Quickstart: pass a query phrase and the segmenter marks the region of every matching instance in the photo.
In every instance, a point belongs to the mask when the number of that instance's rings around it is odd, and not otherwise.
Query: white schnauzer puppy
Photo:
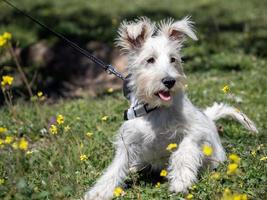
[[[203,165],[209,164],[211,168],[215,168],[219,162],[223,162],[226,158],[225,152],[220,140],[214,121],[224,117],[231,117],[241,123],[244,127],[253,132],[257,132],[255,125],[247,116],[236,109],[224,104],[216,104],[202,111],[194,106],[185,94],[185,75],[182,68],[181,49],[186,36],[194,40],[197,40],[191,20],[187,17],[179,21],[167,20],[161,22],[157,25],[146,18],[140,18],[134,21],[127,22],[123,22],[119,29],[117,43],[126,54],[129,60],[128,70],[129,74],[127,87],[131,90],[129,97],[132,106],[127,110],[126,115],[128,120],[123,123],[117,135],[115,144],[116,148],[115,158],[97,182],[86,194],[84,199],[89,200],[103,200],[112,198],[114,189],[122,183],[129,173],[133,170],[137,171],[149,165],[154,170],[160,170],[166,168],[168,171],[169,190],[173,192],[186,192],[188,187],[197,181],[197,176],[198,172]],[[207,157],[203,154],[202,150],[203,144],[212,147],[213,151],[211,157]],[[165,149],[171,143],[175,143],[178,145],[176,150],[172,152]]]

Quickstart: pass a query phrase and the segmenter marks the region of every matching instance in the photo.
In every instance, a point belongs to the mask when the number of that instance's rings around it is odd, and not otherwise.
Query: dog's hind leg
[[[116,153],[115,157],[110,166],[106,169],[105,173],[104,173],[93,187],[85,194],[84,199],[85,200],[105,200],[112,199],[114,189],[124,180],[127,175],[129,171],[128,160],[127,150],[123,147],[119,147],[116,152]]]
[[[169,173],[168,177],[170,184],[170,191],[178,193],[179,192],[183,192],[183,193],[187,192],[187,188],[191,186],[197,179],[197,175],[198,171],[202,164],[203,156],[202,152],[195,140],[187,135],[180,144],[178,149],[174,152],[172,154],[170,158]]]

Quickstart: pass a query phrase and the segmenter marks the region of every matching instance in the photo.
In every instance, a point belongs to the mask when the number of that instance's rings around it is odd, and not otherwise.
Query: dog
[[[170,19],[162,21],[157,24],[144,16],[133,21],[126,21],[122,22],[118,31],[118,37],[116,43],[128,57],[128,65],[127,70],[130,75],[128,79],[127,86],[130,91],[129,96],[131,105],[126,114],[127,121],[123,123],[118,132],[115,143],[116,149],[115,158],[96,183],[84,196],[84,200],[106,200],[112,198],[114,189],[119,186],[132,170],[137,171],[149,165],[152,170],[160,170],[166,168],[168,172],[167,178],[169,182],[169,191],[177,193],[181,192],[186,193],[188,188],[197,180],[198,171],[205,166],[209,165],[212,168],[216,168],[219,163],[225,161],[226,157],[225,151],[220,141],[216,126],[215,121],[221,118],[232,117],[243,125],[247,129],[253,132],[257,132],[256,126],[245,114],[230,106],[216,103],[211,107],[201,110],[194,106],[187,97],[185,90],[186,77],[182,68],[181,49],[187,37],[197,41],[197,39],[192,22],[188,16],[178,21]],[[213,153],[209,158],[203,154],[202,149],[203,145],[207,145],[213,148]],[[175,143],[179,146],[174,152],[167,151],[166,148],[170,143]]]

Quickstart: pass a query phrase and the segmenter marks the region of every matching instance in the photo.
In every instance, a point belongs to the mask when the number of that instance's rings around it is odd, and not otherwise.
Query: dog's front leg
[[[191,186],[197,179],[197,173],[202,163],[203,155],[199,147],[196,142],[191,138],[186,136],[180,144],[178,149],[174,152],[172,154],[170,158],[169,173],[168,177],[170,184],[170,191],[177,192],[175,193],[182,192],[184,193],[187,192],[187,188]]]
[[[120,184],[127,175],[129,170],[128,161],[128,154],[126,148],[122,147],[121,147],[117,149],[115,157],[111,164],[106,170],[104,174],[100,178],[97,182],[86,194],[84,198],[84,200],[107,200],[112,198],[114,189]]]

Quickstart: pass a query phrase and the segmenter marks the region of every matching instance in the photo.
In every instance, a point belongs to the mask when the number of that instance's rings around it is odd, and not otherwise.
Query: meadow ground
[[[0,187],[0,199],[75,199],[84,192],[88,186],[92,184],[110,162],[114,151],[112,144],[112,139],[118,128],[123,121],[122,116],[123,110],[127,108],[127,102],[119,92],[92,99],[61,101],[53,105],[49,105],[45,103],[31,103],[19,102],[10,109],[6,107],[1,108],[1,127],[6,127],[9,131],[0,135],[4,139],[6,135],[11,135],[15,138],[25,137],[30,143],[27,151],[12,148],[12,144],[5,144],[1,145],[0,175],[4,182]],[[219,122],[224,128],[221,138],[228,154],[235,153],[241,157],[240,174],[231,176],[226,175],[227,162],[219,167],[218,171],[222,176],[217,180],[211,178],[211,174],[205,170],[199,177],[200,181],[190,193],[194,195],[194,199],[218,199],[226,187],[236,192],[246,193],[250,199],[265,199],[266,195],[267,168],[266,161],[260,159],[266,156],[266,97],[266,86],[264,82],[266,78],[266,69],[261,66],[255,66],[255,69],[239,72],[224,72],[215,70],[207,73],[199,72],[188,75],[189,89],[188,87],[189,96],[196,105],[201,106],[210,105],[215,101],[230,102],[221,90],[224,84],[228,83],[232,91],[244,101],[237,106],[256,122],[259,129],[259,135],[250,134],[236,123],[227,120]],[[137,177],[137,183],[125,190],[126,194],[122,199],[178,199],[184,195],[172,195],[167,191],[168,183],[163,179],[159,188],[155,187],[156,183],[152,181],[154,177],[142,178]],[[63,125],[58,125],[58,132],[55,136],[43,130],[50,121],[59,114],[63,114],[65,120]],[[84,153],[88,158],[83,161],[79,159]],[[70,129],[66,130],[67,125]]]
[[[183,51],[185,61],[184,66],[188,79],[188,94],[193,103],[200,108],[210,105],[215,101],[227,103],[236,107],[248,115],[256,124],[260,131],[256,136],[248,132],[237,123],[229,120],[222,120],[217,123],[220,128],[221,139],[228,155],[235,152],[241,159],[238,168],[238,173],[229,176],[226,172],[230,160],[220,165],[216,174],[205,170],[199,175],[199,182],[188,191],[193,195],[192,199],[211,200],[220,199],[227,188],[236,193],[246,194],[249,199],[267,200],[267,164],[266,155],[267,135],[266,131],[267,109],[267,69],[266,64],[267,28],[266,3],[254,0],[248,1],[221,1],[209,0],[176,2],[171,0],[164,3],[157,1],[136,1],[126,6],[122,0],[115,0],[111,8],[108,1],[89,1],[77,0],[75,4],[70,0],[63,1],[43,0],[34,1],[23,0],[25,8],[33,11],[34,15],[68,36],[75,36],[87,40],[98,40],[110,43],[114,41],[116,28],[122,19],[136,16],[145,15],[157,20],[169,16],[179,18],[185,15],[192,15],[197,25],[199,41],[195,43],[189,41]],[[47,100],[37,97],[32,101],[25,101],[19,98],[15,99],[12,106],[2,105],[0,111],[0,199],[77,199],[82,196],[88,187],[93,184],[113,158],[114,149],[112,143],[116,131],[123,122],[123,111],[128,107],[128,103],[119,91],[104,94],[95,98],[70,99],[62,99],[52,104]],[[186,195],[168,193],[168,182],[155,174],[150,176],[134,174],[123,189],[127,193],[117,199],[134,199],[151,200],[192,198]],[[0,25],[0,34],[5,31],[10,31],[13,35],[14,40],[20,41],[20,46],[25,47],[42,38],[47,39],[52,43],[56,40],[51,36],[22,18],[17,18],[16,24],[11,20],[18,16],[9,9],[3,9],[4,4],[0,4],[1,11],[0,18],[4,23]],[[8,68],[1,68],[0,74],[12,74],[15,70]],[[223,94],[222,88],[228,84],[232,95]],[[58,134],[52,134],[49,130],[52,124],[56,124]],[[13,61],[4,61],[0,59],[0,66],[13,65]],[[58,115],[62,115],[65,123],[57,124],[56,119]],[[19,95],[19,87],[11,86],[13,93]],[[23,137],[27,142],[22,142]]]

